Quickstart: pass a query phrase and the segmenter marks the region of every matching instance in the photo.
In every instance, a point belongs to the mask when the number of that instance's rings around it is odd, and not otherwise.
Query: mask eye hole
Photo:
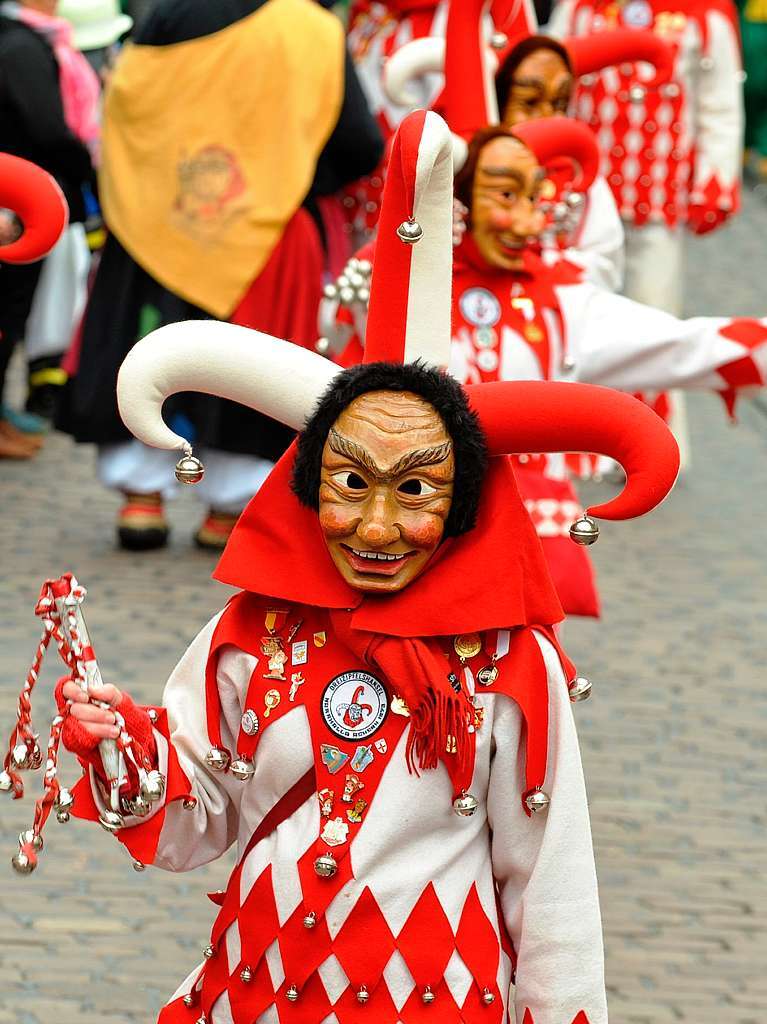
[[[420,479],[412,478],[402,482],[397,489],[400,493],[411,496],[420,497],[435,493],[437,489]]]
[[[342,486],[350,490],[361,491],[367,489],[367,483],[359,474],[353,471],[344,471],[334,475],[333,479]]]

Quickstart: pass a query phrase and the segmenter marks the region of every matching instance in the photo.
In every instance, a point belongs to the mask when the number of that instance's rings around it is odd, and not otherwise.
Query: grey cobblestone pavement
[[[703,395],[690,402],[694,469],[659,512],[640,522],[607,525],[595,552],[606,608],[603,622],[568,624],[567,647],[596,685],[593,700],[576,708],[588,781],[604,913],[612,1024],[762,1024],[767,1019],[765,859],[767,607],[764,601],[767,414],[745,404],[739,427],[728,426],[716,397]],[[198,958],[215,910],[203,895],[226,881],[229,861],[177,877],[160,872],[133,873],[127,854],[94,826],[51,824],[42,866],[32,878],[16,879],[8,866],[18,831],[30,823],[31,799],[0,804],[0,1024],[146,1024]],[[36,463],[0,466],[0,719],[4,736],[12,721],[15,696],[38,641],[33,605],[41,579],[71,568],[90,589],[86,613],[104,673],[145,700],[157,699],[164,679],[194,633],[225,600],[225,590],[207,578],[213,561],[189,545],[199,512],[189,494],[173,507],[173,545],[160,555],[139,557],[114,551],[112,533],[117,500],[94,484],[93,453],[54,436]],[[695,245],[690,268],[690,312],[764,313],[764,264],[767,209],[751,197],[737,226]],[[41,687],[56,677],[53,657]],[[606,490],[592,484],[587,499]],[[75,778],[70,759],[64,775]]]

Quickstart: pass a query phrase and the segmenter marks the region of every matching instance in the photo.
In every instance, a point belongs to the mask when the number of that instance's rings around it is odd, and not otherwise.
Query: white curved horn
[[[383,71],[383,89],[389,100],[394,103],[412,110],[423,105],[422,97],[408,86],[413,79],[420,78],[430,73],[440,73],[444,72],[446,46],[444,38],[426,36],[405,44],[397,50],[386,60]]]
[[[164,326],[146,336],[135,345],[122,364],[117,381],[118,406],[123,422],[138,439],[151,446],[170,449],[184,449],[188,442],[167,427],[162,417],[162,406],[165,399],[178,392],[195,391],[233,400],[265,414],[297,430],[302,429],[321,395],[340,368],[316,353],[280,339],[240,326],[212,321],[187,321]]]

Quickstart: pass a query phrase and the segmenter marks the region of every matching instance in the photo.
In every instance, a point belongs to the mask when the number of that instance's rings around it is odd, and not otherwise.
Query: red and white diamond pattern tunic
[[[219,618],[203,628],[167,683],[156,728],[160,767],[167,777],[166,802],[147,819],[129,819],[119,837],[134,855],[170,871],[184,871],[216,859],[237,842],[241,858],[259,821],[315,765],[321,801],[314,794],[246,854],[233,873],[204,961],[194,968],[160,1015],[162,1024],[206,1019],[211,1024],[421,1024],[501,1024],[509,1018],[521,1024],[607,1024],[600,915],[585,790],[576,733],[560,656],[543,634],[528,630],[523,637],[539,667],[527,683],[548,718],[544,789],[551,799],[547,813],[528,815],[520,798],[526,783],[521,707],[502,690],[515,674],[506,662],[510,633],[492,630],[498,680],[477,690],[476,762],[470,791],[478,801],[477,813],[465,818],[454,813],[452,785],[445,766],[415,774],[408,771],[403,750],[409,721],[395,712],[395,698],[385,678],[355,691],[363,719],[386,704],[383,723],[362,740],[333,739],[322,710],[337,675],[362,670],[358,659],[335,637],[326,612],[298,605],[288,615],[301,623],[295,642],[303,643],[300,687],[290,690],[291,665],[285,683],[266,677],[267,661],[229,645],[221,648],[216,671],[222,743],[235,751],[245,722],[260,722],[254,776],[247,783],[207,768],[206,667]],[[331,848],[340,865],[334,879],[320,878],[312,866],[328,822],[343,839]],[[489,654],[469,662],[475,677]],[[101,804],[100,788],[90,776],[95,803]],[[87,789],[76,798],[83,812]]]
[[[574,114],[592,126],[598,137],[602,154],[602,171],[613,192],[622,218],[639,226],[650,221],[674,225],[689,222],[694,229],[715,225],[738,208],[743,125],[742,96],[742,72],[735,8],[728,1],[677,5],[671,0],[560,0],[550,22],[551,33],[560,37],[589,35],[617,27],[652,28],[672,45],[676,57],[672,81],[656,90],[641,88],[653,74],[648,66],[628,64],[582,78],[575,92]]]

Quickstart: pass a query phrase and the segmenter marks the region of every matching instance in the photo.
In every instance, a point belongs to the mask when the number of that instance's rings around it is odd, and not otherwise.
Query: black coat
[[[65,122],[60,91],[58,67],[53,51],[43,37],[23,23],[0,16],[0,150],[29,160],[41,166],[57,179],[70,206],[70,221],[83,221],[85,214],[81,186],[93,183],[93,171],[88,149],[70,130]]]

